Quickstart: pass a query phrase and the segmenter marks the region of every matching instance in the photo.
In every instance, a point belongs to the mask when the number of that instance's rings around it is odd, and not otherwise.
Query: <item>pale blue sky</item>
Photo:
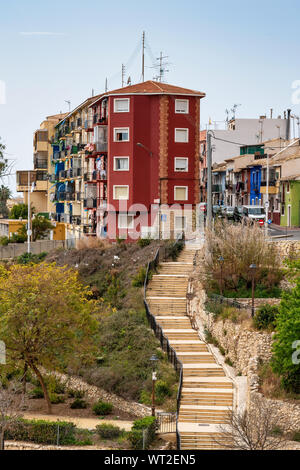
[[[300,0],[253,0],[248,2],[239,0],[217,0],[213,2],[189,0],[154,0],[150,1],[56,0],[51,1],[23,0],[0,0],[0,80],[6,83],[6,104],[0,104],[0,135],[7,146],[7,151],[16,160],[15,169],[29,169],[32,164],[32,134],[46,115],[69,110],[64,100],[70,99],[74,107],[91,94],[92,87],[97,94],[103,91],[106,76],[110,89],[121,87],[121,63],[127,63],[141,40],[141,34],[144,29],[154,57],[158,57],[160,51],[169,56],[170,64],[166,82],[206,92],[207,98],[202,101],[202,126],[207,123],[209,116],[214,120],[225,120],[225,110],[235,103],[243,105],[238,109],[238,117],[256,117],[274,108],[274,115],[282,114],[284,109],[291,107],[296,114],[300,114],[300,106],[291,104],[292,82],[300,78],[299,59]],[[141,80],[141,63],[140,54],[136,54],[128,69],[134,83]],[[146,79],[153,79],[154,70],[146,67]],[[151,67],[151,53],[146,55],[146,65]],[[15,177],[9,181],[11,189],[15,188]]]

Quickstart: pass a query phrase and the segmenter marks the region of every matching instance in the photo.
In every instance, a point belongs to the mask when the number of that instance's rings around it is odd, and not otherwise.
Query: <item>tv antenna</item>
[[[68,105],[69,109],[69,113],[71,110],[71,101],[69,100],[64,100]]]
[[[166,66],[170,65],[170,63],[166,62],[165,63],[165,59],[168,59],[168,56],[163,56],[163,52],[161,52],[160,55],[160,57],[156,59],[156,60],[160,62],[158,64],[153,66],[153,68],[158,68],[159,70],[159,75],[153,76],[154,80],[156,80],[160,82],[163,82],[165,73],[170,71],[167,68],[166,70]]]
[[[236,114],[237,108],[241,106],[241,104],[234,104],[232,110],[231,108],[232,116],[233,121],[236,117]]]
[[[122,89],[124,86],[125,82],[125,78],[126,68],[124,64],[122,64]]]

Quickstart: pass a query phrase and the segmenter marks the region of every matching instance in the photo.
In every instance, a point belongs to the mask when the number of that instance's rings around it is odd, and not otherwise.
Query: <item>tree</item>
[[[50,230],[54,229],[54,227],[48,219],[43,216],[39,215],[36,215],[32,220],[32,240],[34,241],[42,239],[44,239],[47,234],[48,234]],[[24,224],[18,231],[19,235],[24,236],[26,236],[27,232],[27,228]]]
[[[1,177],[6,176],[8,168],[8,161],[4,156],[5,146],[1,141],[1,136],[0,139],[0,178],[3,178]]]
[[[300,279],[298,270],[298,277],[295,281],[295,287],[290,291],[284,292],[279,308],[279,313],[276,319],[276,330],[273,347],[272,367],[274,372],[282,376],[282,384],[286,390],[296,393],[300,393],[300,351],[297,355],[297,348],[299,351],[300,331]]]
[[[274,416],[273,408],[269,401],[260,399],[256,394],[252,397],[250,409],[242,413],[230,410],[226,425],[219,425],[219,435],[214,439],[220,447],[227,448],[234,450],[249,450],[253,451],[272,450],[279,449],[286,440],[278,425],[277,419]]]
[[[34,372],[41,385],[47,405],[49,414],[51,411],[51,404],[49,394],[42,373],[42,369],[55,370],[63,369],[74,356],[88,363],[92,361],[94,352],[93,335],[97,325],[94,318],[95,302],[88,299],[89,291],[78,281],[78,273],[65,267],[58,267],[54,264],[43,263],[38,265],[14,265],[8,270],[0,269],[0,340],[5,341],[8,362],[24,369],[29,368]]]
[[[9,212],[7,206],[7,201],[10,197],[11,196],[11,192],[7,186],[1,185],[0,188],[0,214],[3,218],[7,218]]]
[[[11,219],[15,219],[16,220],[22,218],[22,219],[26,219],[28,216],[28,205],[26,204],[17,204],[13,206],[10,212],[9,218]]]
[[[20,417],[18,413],[18,405],[16,402],[17,397],[20,397],[20,394],[18,394],[17,385],[12,383],[5,387],[3,385],[0,380],[0,450],[4,450],[4,437],[6,432],[17,422]]]

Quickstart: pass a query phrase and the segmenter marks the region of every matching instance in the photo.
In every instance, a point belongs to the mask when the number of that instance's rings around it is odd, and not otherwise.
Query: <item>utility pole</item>
[[[267,153],[267,167],[266,190],[266,195],[265,212],[266,212],[265,219],[265,236],[267,239],[268,233],[268,222],[269,204],[269,156]]]
[[[143,31],[142,40],[142,82],[146,81],[145,80],[145,31]]]
[[[208,130],[207,133],[207,228],[211,229],[212,225],[212,152],[211,137],[212,135],[210,130]]]
[[[27,232],[27,249],[28,255],[30,252],[30,240],[31,232],[30,228],[31,226],[30,222],[31,218],[30,216],[31,214],[30,202],[31,184],[30,179],[31,173],[32,172],[28,171],[28,201],[27,199],[28,205],[28,213]]]
[[[125,76],[126,68],[124,64],[122,64],[122,88],[124,87],[125,81]]]

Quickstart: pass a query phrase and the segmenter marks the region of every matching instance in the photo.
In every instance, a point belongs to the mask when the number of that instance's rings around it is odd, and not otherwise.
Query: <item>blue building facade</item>
[[[250,169],[250,205],[261,205],[261,201],[262,197],[261,194],[261,181],[262,167],[260,166],[255,166]]]

